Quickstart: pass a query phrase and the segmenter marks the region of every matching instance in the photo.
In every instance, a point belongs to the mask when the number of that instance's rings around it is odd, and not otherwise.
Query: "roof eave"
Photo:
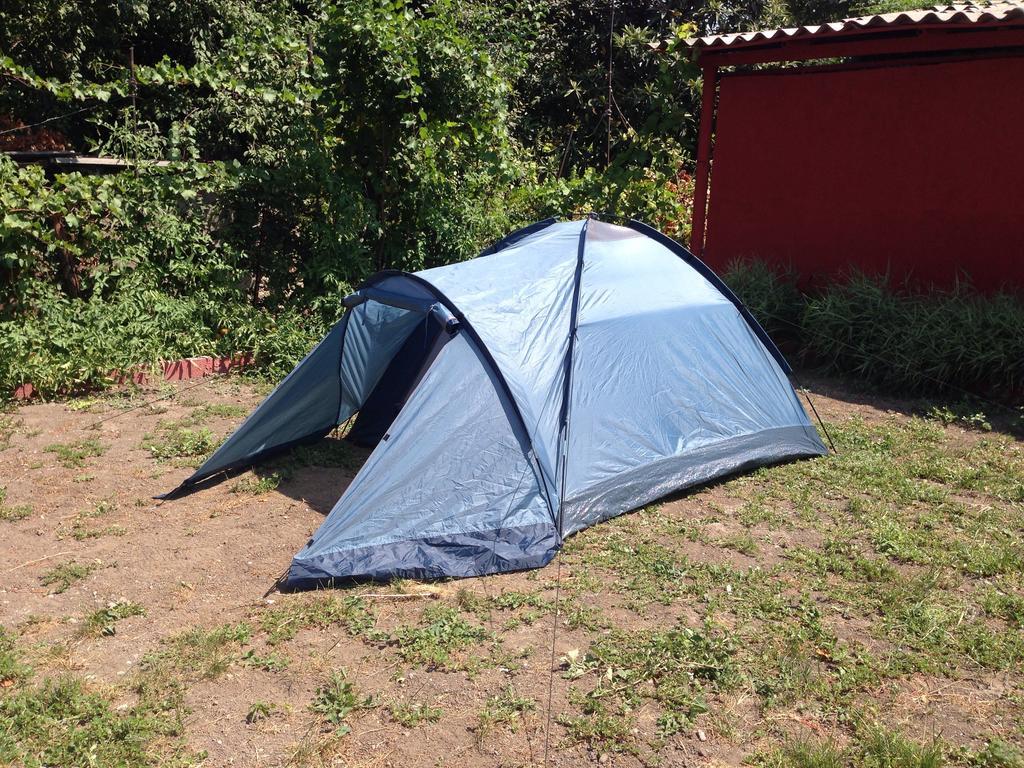
[[[850,18],[814,25],[720,34],[688,39],[684,42],[694,58],[707,59],[712,56],[727,64],[733,55],[749,58],[760,52],[772,52],[776,61],[831,57],[838,55],[861,55],[860,51],[823,55],[817,54],[818,46],[831,49],[854,48],[863,43],[871,48],[884,42],[926,38],[938,44],[937,50],[946,50],[952,47],[969,48],[992,47],[991,41],[977,42],[999,31],[1024,29],[1024,0],[962,0],[956,3],[915,10],[901,11]]]
[[[959,24],[943,23],[845,28],[841,31],[811,32],[803,28],[792,30],[773,30],[779,34],[707,44],[704,39],[688,40],[687,44],[695,60],[720,66],[894,53],[916,53],[989,48],[1024,48],[1024,17],[991,24],[967,23]]]

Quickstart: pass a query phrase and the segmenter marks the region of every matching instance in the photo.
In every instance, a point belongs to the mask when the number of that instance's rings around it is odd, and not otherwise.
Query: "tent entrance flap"
[[[437,313],[429,312],[411,332],[405,342],[395,355],[362,406],[354,424],[347,437],[355,444],[369,448],[375,447],[383,437],[445,343],[451,338],[443,318]]]

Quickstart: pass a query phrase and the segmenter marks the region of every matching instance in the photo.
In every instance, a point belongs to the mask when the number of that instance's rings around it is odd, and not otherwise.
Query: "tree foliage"
[[[25,380],[50,393],[94,385],[108,370],[180,355],[251,351],[277,372],[287,367],[339,314],[340,298],[374,270],[389,268],[413,270],[469,257],[510,229],[538,218],[597,210],[643,218],[680,237],[685,236],[699,87],[696,71],[680,43],[687,35],[779,23],[786,10],[774,1],[588,0],[348,0],[334,4],[320,0],[118,0],[28,0],[0,6],[0,148],[56,147],[120,157],[133,164],[129,171],[109,176],[53,175],[0,160],[0,394]]]

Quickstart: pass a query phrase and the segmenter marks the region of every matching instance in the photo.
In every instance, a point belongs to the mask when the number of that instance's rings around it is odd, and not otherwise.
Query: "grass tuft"
[[[113,636],[116,632],[116,623],[126,618],[145,615],[145,609],[137,603],[129,601],[110,602],[106,607],[93,612],[86,617],[79,632],[82,636],[91,637],[98,637]]]
[[[343,669],[332,673],[327,681],[318,688],[309,709],[334,727],[335,733],[344,734],[350,732],[350,727],[346,721],[349,715],[356,709],[371,706],[373,697],[360,698],[358,693],[354,686],[347,678]]]
[[[56,454],[58,462],[63,466],[69,468],[80,468],[85,466],[86,459],[103,455],[107,449],[97,438],[80,440],[75,442],[62,444],[52,444],[46,447],[44,451]]]
[[[62,594],[74,584],[86,578],[101,566],[97,563],[80,564],[72,560],[55,566],[40,576],[40,583],[44,586],[54,586],[52,594]]]
[[[6,501],[7,491],[5,487],[0,486],[0,521],[13,522],[20,521],[30,516],[32,512],[32,508],[27,505],[20,505],[12,506],[6,505]]]
[[[396,723],[406,728],[413,728],[426,723],[437,723],[441,718],[444,712],[440,707],[429,705],[422,702],[402,700],[391,704],[388,708],[388,712]]]

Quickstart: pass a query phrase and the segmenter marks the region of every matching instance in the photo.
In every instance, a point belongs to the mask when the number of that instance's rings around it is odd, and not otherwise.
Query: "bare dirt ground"
[[[1000,766],[993,751],[1017,760],[1024,737],[1023,546],[1024,472],[1020,440],[1001,432],[968,429],[955,413],[929,419],[911,416],[918,404],[853,397],[833,383],[816,382],[816,405],[839,443],[840,456],[767,470],[687,493],[575,536],[551,565],[539,571],[434,584],[365,585],[313,594],[278,594],[273,585],[344,489],[361,457],[338,448],[321,467],[317,454],[279,470],[238,476],[172,502],[153,500],[192,472],[190,454],[205,452],[261,399],[254,386],[236,378],[206,383],[142,408],[143,401],[175,390],[21,406],[0,418],[0,487],[6,488],[0,523],[0,619],[31,676],[4,681],[0,696],[33,695],[45,679],[74,678],[117,719],[145,711],[169,726],[142,735],[144,762],[218,766],[535,766],[544,764],[549,685],[552,693],[548,765],[801,765],[801,750],[819,744],[851,763],[911,766],[927,762],[869,762],[871,756],[936,749],[946,763]],[[18,764],[45,739],[0,709],[0,760]],[[561,599],[552,677],[552,629],[556,578]]]

